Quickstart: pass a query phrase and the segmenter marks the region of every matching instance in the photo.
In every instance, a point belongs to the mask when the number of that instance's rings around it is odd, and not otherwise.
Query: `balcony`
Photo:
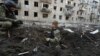
[[[65,11],[65,16],[71,16],[73,13],[73,11]]]
[[[45,13],[49,13],[53,12],[49,9],[44,7],[41,9],[41,12]]]
[[[51,4],[52,2],[52,0],[40,0],[40,2],[47,3]]]
[[[90,21],[97,20],[98,20],[99,17],[97,17],[99,16],[94,13],[91,13],[90,17]]]
[[[85,15],[78,15],[78,18],[81,19],[85,19]]]
[[[95,15],[90,15],[90,18],[92,19],[96,19],[99,18]]]
[[[69,4],[64,6],[67,8],[72,9],[74,6],[71,4]]]
[[[78,11],[82,11],[82,12],[86,10],[86,9],[82,7],[78,9],[80,10]]]

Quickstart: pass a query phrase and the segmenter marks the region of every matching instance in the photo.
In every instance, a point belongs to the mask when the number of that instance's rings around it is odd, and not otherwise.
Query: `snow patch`
[[[96,34],[100,31],[97,29],[94,31],[90,32],[90,34]]]
[[[64,29],[64,30],[69,32],[74,33],[74,31],[70,29]]]

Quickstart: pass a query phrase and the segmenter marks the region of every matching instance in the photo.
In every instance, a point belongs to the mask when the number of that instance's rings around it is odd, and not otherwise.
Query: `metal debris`
[[[24,42],[27,40],[28,40],[28,38],[24,38],[21,42],[23,43]]]
[[[27,52],[20,53],[17,55],[21,56],[20,55],[28,54],[29,52],[28,50]]]
[[[74,31],[70,29],[65,29],[63,30],[67,31],[71,33],[74,33]]]

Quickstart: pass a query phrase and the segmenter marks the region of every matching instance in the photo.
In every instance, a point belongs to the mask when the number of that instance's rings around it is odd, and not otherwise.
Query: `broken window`
[[[84,14],[82,13],[84,12],[80,12],[80,15]]]
[[[70,17],[66,16],[66,20],[69,20],[69,18]]]
[[[38,13],[36,12],[34,12],[34,17],[38,17]]]
[[[56,8],[58,7],[54,6],[54,10],[58,9]]]
[[[60,11],[62,11],[62,7],[61,6]]]
[[[54,15],[53,18],[56,18],[56,15]]]
[[[43,18],[48,18],[48,14],[43,14]]]
[[[29,12],[28,11],[24,11],[24,14],[25,16],[29,16]]]
[[[34,7],[38,7],[38,2],[34,2]]]
[[[70,0],[69,2],[68,0],[68,4],[71,4]]]
[[[29,5],[29,1],[27,0],[25,0],[24,4],[27,5]]]
[[[74,3],[74,6],[76,6],[76,3]]]
[[[43,7],[48,8],[50,6],[47,4],[43,4]]]
[[[62,19],[62,15],[60,15],[59,17],[60,21]]]

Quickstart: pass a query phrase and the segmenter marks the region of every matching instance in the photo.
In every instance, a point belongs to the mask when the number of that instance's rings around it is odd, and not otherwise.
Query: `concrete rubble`
[[[97,28],[99,29],[93,27],[93,28],[92,32],[91,30],[88,30],[84,31],[86,32],[82,31],[86,29],[79,28],[69,27],[65,29],[65,30],[62,34],[62,40],[61,38],[63,45],[64,46],[67,48],[61,48],[58,46],[55,47],[51,46],[46,46],[45,44],[45,40],[46,42],[45,38],[48,37],[45,32],[45,31],[49,31],[49,29],[46,29],[45,27],[45,29],[39,26],[31,26],[29,27],[25,27],[14,29],[12,29],[10,33],[11,33],[11,38],[7,38],[6,36],[1,36],[0,39],[0,56],[100,56],[100,31],[99,33],[100,28]],[[89,34],[92,33],[94,34]],[[82,39],[81,37],[82,34]],[[84,32],[84,34],[82,33]]]

